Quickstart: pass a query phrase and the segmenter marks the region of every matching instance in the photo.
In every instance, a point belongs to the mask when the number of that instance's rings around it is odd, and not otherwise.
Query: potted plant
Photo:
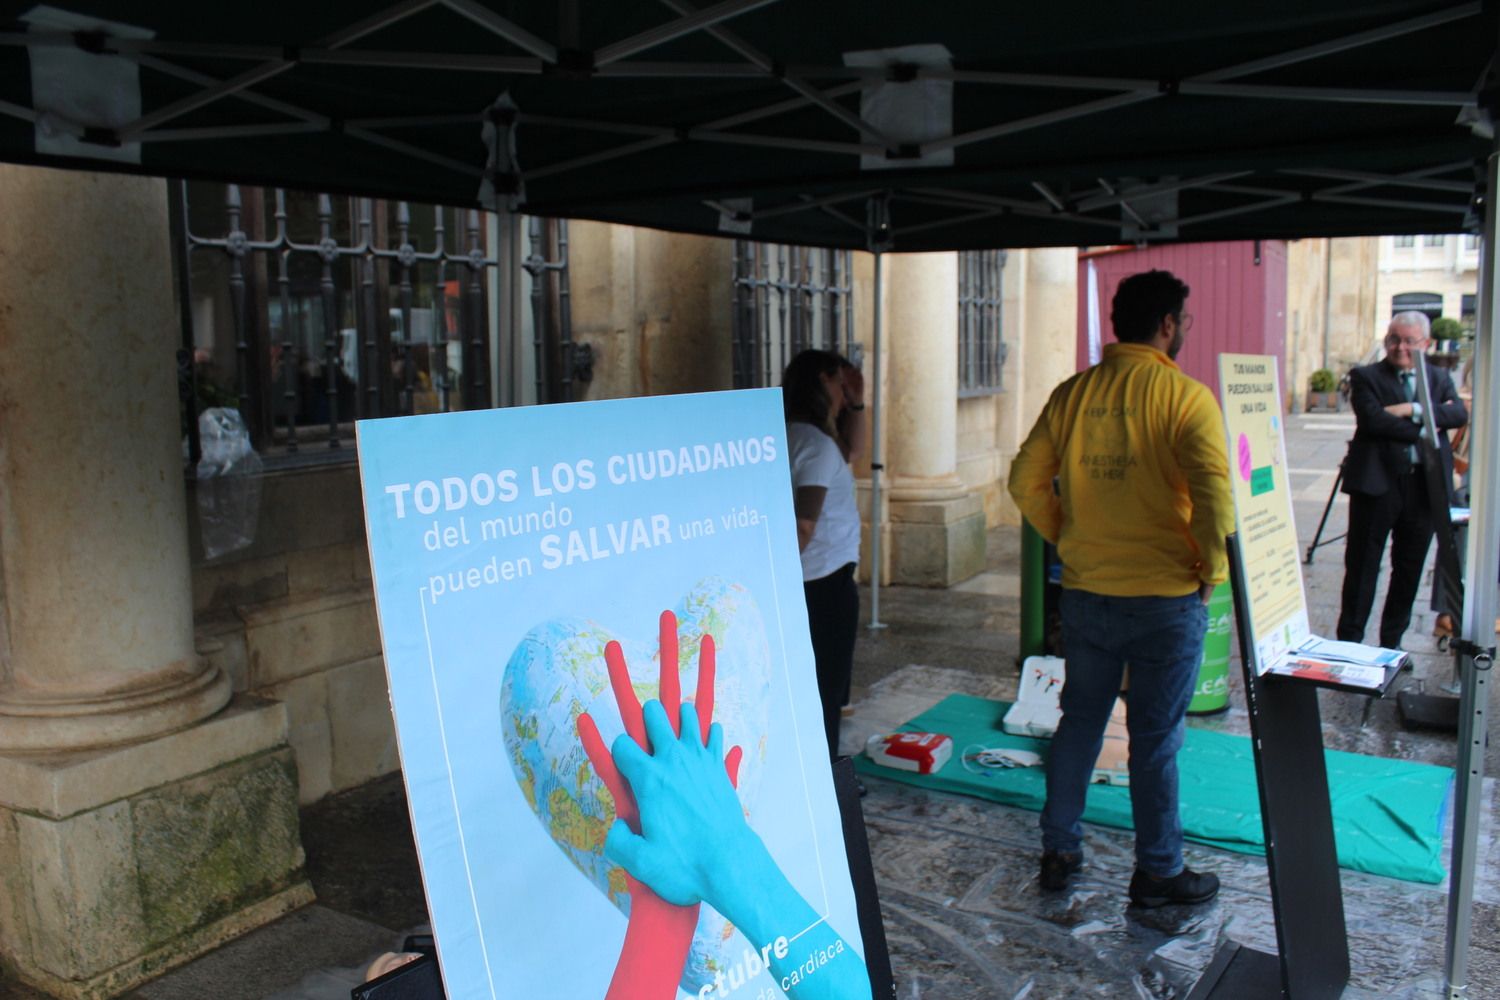
[[[1333,372],[1326,368],[1320,368],[1309,375],[1307,406],[1308,412],[1338,412],[1341,407],[1341,397],[1337,390],[1338,386],[1337,379]]]
[[[1430,339],[1436,343],[1451,341],[1455,342],[1463,338],[1467,334],[1463,325],[1459,320],[1448,317],[1439,317],[1431,322]]]
[[[1448,317],[1440,317],[1431,323],[1431,349],[1428,357],[1431,362],[1452,369],[1458,365],[1465,346],[1464,340],[1468,333],[1459,321]]]

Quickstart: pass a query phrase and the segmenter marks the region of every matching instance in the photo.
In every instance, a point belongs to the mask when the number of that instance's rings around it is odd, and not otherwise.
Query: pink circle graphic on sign
[[[1247,434],[1241,433],[1238,439],[1238,465],[1241,478],[1247,481],[1251,478],[1252,468],[1251,446]]]

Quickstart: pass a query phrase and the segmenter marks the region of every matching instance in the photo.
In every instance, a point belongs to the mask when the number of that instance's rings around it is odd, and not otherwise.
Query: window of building
[[[732,331],[733,383],[736,388],[779,386],[785,365],[800,351],[811,348],[833,351],[860,365],[854,330],[851,251],[735,241],[733,257],[733,312]]]
[[[1397,248],[1411,248],[1415,246],[1415,237],[1410,235],[1400,235],[1394,237],[1394,246]]]
[[[184,429],[196,453],[196,414],[210,406],[236,407],[242,413],[256,449],[273,461],[348,454],[355,419],[486,407],[493,403],[489,378],[486,284],[496,261],[487,250],[482,216],[476,211],[299,192],[194,182],[174,186],[174,248],[184,328],[180,377],[183,384]]]
[[[1477,295],[1472,293],[1466,293],[1461,296],[1460,322],[1472,331],[1475,324],[1477,315]]]
[[[959,395],[968,396],[998,393],[1003,389],[1003,372],[1008,349],[1002,338],[1002,277],[1006,256],[1004,251],[961,251],[958,256],[958,337]]]
[[[1392,299],[1392,315],[1408,311],[1416,311],[1425,313],[1429,319],[1436,319],[1442,315],[1443,309],[1443,299],[1441,294],[1428,292],[1412,292],[1394,295]]]
[[[1445,236],[1441,234],[1425,235],[1423,239],[1424,246],[1431,247],[1442,247],[1445,243]]]
[[[1478,234],[1466,234],[1464,238],[1464,249],[1471,251],[1475,251],[1479,249],[1480,243],[1480,238]]]

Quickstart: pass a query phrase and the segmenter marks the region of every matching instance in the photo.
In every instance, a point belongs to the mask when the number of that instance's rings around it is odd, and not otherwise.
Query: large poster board
[[[1300,646],[1310,632],[1287,470],[1283,412],[1276,359],[1272,356],[1223,354],[1218,359],[1237,532],[1244,561],[1251,634],[1253,638],[1258,671],[1264,673],[1285,653]]]
[[[406,786],[448,996],[453,1000],[505,997],[605,998],[620,955],[662,943],[625,942],[629,912],[645,913],[625,866],[604,851],[618,802],[582,743],[579,719],[586,713],[618,763],[624,700],[675,699],[704,706],[700,680],[714,667],[712,717],[723,729],[722,757],[737,756],[737,790],[728,785],[718,756],[701,787],[730,796],[725,821],[681,841],[711,873],[739,871],[762,844],[769,864],[756,881],[783,879],[803,910],[778,897],[769,915],[738,886],[743,913],[725,915],[703,904],[679,978],[675,969],[665,995],[747,1000],[796,995],[799,982],[829,982],[862,948],[824,739],[806,622],[779,390],[755,390],[471,412],[360,422],[358,442],[376,597]],[[661,792],[633,789],[643,817]],[[652,927],[672,924],[668,902]],[[611,677],[611,661],[629,677]]]

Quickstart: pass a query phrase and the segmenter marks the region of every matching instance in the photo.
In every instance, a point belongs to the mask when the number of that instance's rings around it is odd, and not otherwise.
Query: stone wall
[[[7,804],[0,807],[0,860],[18,858],[26,863],[0,865],[0,924],[5,927],[3,958],[52,995],[73,1000],[104,1000],[313,900],[303,872],[296,803],[297,763],[284,741],[286,722],[283,706],[240,695],[209,721],[152,741],[109,750],[0,759]]]
[[[209,562],[202,559],[196,493],[189,485],[189,529],[194,550],[193,595],[199,652],[229,675],[236,691],[275,700],[286,705],[289,743],[296,753],[300,801],[307,803],[395,770],[398,761],[373,598],[356,466],[347,462],[263,475],[259,521],[252,546]]]
[[[593,382],[574,388],[577,399],[598,399],[732,388],[730,320],[732,241],[579,221],[569,226],[573,340],[591,345],[596,360]]]
[[[1305,410],[1310,373],[1326,365],[1338,378],[1359,362],[1379,337],[1376,307],[1377,238],[1309,239],[1288,242],[1286,355],[1284,365],[1286,384],[1282,390],[1289,410]]]
[[[1075,355],[1077,323],[1077,251],[1071,248],[1014,251],[1008,254],[1002,278],[1002,337],[1008,347],[1002,392],[958,401],[958,474],[966,486],[980,495],[988,526],[1019,523],[1019,515],[1006,490],[1009,466],[1054,387],[1077,370]]]

